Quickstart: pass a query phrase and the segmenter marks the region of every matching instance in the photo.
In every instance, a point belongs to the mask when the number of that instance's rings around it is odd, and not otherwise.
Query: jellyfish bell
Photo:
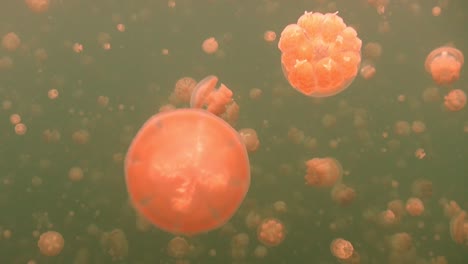
[[[291,24],[285,27],[279,40],[278,47],[282,53],[281,58],[281,62],[283,73],[293,88],[305,95],[313,97],[327,97],[335,95],[345,90],[352,82],[355,78],[358,72],[361,59],[361,51],[362,41],[358,38],[356,30],[346,25],[341,17],[334,13],[305,12],[298,20],[296,24]]]
[[[462,52],[456,48],[449,45],[445,45],[437,48],[430,52],[427,57],[424,65],[427,72],[431,74],[432,78],[436,84],[441,85],[449,85],[453,83],[459,79],[460,75],[460,70],[464,63],[464,57]]]
[[[161,229],[176,234],[193,235],[210,231],[224,225],[235,213],[245,197],[250,185],[250,165],[245,146],[237,131],[222,119],[202,109],[179,109],[171,111],[159,113],[150,118],[142,127],[133,140],[128,150],[125,160],[125,173],[127,189],[133,205],[142,216]]]

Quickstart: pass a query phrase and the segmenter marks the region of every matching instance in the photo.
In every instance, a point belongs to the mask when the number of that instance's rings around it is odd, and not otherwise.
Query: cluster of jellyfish
[[[233,98],[233,91],[221,83],[217,89],[218,80],[217,76],[209,76],[198,82],[190,77],[179,79],[169,99],[170,103],[161,107],[158,114],[150,118],[143,126],[136,136],[125,159],[126,182],[131,202],[138,214],[137,218],[143,230],[148,223],[175,235],[169,242],[167,248],[168,255],[177,259],[185,259],[194,248],[183,235],[195,235],[219,228],[224,232],[229,232],[228,221],[235,213],[247,194],[250,184],[250,167],[248,154],[256,151],[260,145],[256,131],[250,128],[233,130],[239,117],[239,106]],[[306,12],[296,23],[286,26],[277,45],[281,52],[281,66],[285,77],[293,88],[306,96],[315,97],[326,97],[335,95],[348,88],[359,72],[364,79],[371,79],[376,71],[372,60],[379,57],[382,49],[378,43],[368,43],[364,49],[367,59],[361,62],[361,42],[355,29],[346,25],[338,13],[326,13]],[[461,89],[455,88],[464,62],[463,52],[451,46],[442,46],[429,53],[423,66],[438,86],[448,88],[443,102],[446,109],[453,112],[462,110],[466,104],[466,93]],[[347,206],[355,200],[357,192],[343,181],[343,170],[339,161],[331,157],[315,157],[305,162],[306,168],[305,183],[310,186],[330,189],[331,200],[341,206]],[[386,208],[378,212],[366,212],[366,219],[384,227],[391,227],[401,222],[404,216],[418,217],[425,213],[424,199],[432,195],[431,182],[417,180],[413,189],[414,196],[404,200],[391,200]],[[257,238],[260,243],[254,250],[255,257],[263,258],[271,248],[281,245],[287,234],[286,225],[277,217],[263,217],[255,212],[250,212],[245,219],[248,229],[256,229]],[[455,201],[441,200],[440,203],[449,222],[449,232],[454,243],[468,245],[468,221],[465,213]],[[123,260],[128,254],[128,243],[124,232],[118,228],[106,233],[91,226],[87,232],[98,237],[102,248],[114,261]],[[392,234],[389,240],[391,264],[413,257],[415,253],[412,237],[406,231]],[[46,256],[58,256],[65,245],[64,237],[56,231],[48,231],[41,234],[37,233],[39,251]],[[341,263],[360,263],[360,257],[350,241],[343,238],[337,238],[330,242],[330,252]],[[231,256],[235,259],[244,259],[251,239],[245,232],[233,235],[231,242]],[[12,51],[18,49],[21,41],[15,33],[7,33],[2,40],[3,48]],[[33,12],[42,13],[48,9],[49,0],[26,0],[28,6]],[[27,132],[20,115],[11,115],[10,120],[19,136]],[[208,54],[215,53],[219,45],[214,38],[207,38],[203,44],[203,50]],[[73,134],[73,141],[82,144],[88,142],[89,136],[86,131],[78,131]],[[73,181],[79,181],[84,177],[80,167],[72,167],[69,172],[69,178]],[[45,130],[43,136],[47,141],[59,141],[60,135],[56,130]],[[397,134],[409,133],[410,125],[406,123],[396,123],[395,128]],[[273,205],[275,212],[281,214],[287,210],[284,202],[279,201]],[[297,141],[303,141],[300,130],[289,130],[290,137]],[[424,130],[424,124],[416,123],[412,128],[415,132]],[[51,100],[58,97],[58,90],[51,90],[48,95]],[[265,32],[265,39],[275,40],[274,32]],[[261,90],[251,90],[251,99],[260,96]],[[182,179],[187,173],[191,175],[207,177],[203,181],[196,177]],[[176,143],[166,144],[173,136],[181,139]],[[99,103],[107,106],[108,98],[100,97]],[[9,61],[0,61],[1,67],[8,67]],[[158,187],[154,186],[154,177],[158,177]],[[209,255],[216,255],[216,250],[210,250]],[[165,193],[166,197],[159,197],[156,193]],[[433,263],[444,263],[443,258]],[[188,107],[177,109],[181,104]],[[181,191],[187,185],[193,186]],[[150,149],[156,146],[158,150]]]

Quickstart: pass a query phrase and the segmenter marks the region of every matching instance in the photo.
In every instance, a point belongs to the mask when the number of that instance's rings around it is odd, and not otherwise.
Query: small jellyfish
[[[353,254],[354,250],[353,246],[350,242],[346,240],[341,238],[337,238],[332,241],[330,245],[330,249],[332,254],[337,258],[341,260],[346,260],[350,258]]]
[[[269,30],[264,32],[264,40],[267,42],[272,42],[276,40],[276,33],[273,31]]]
[[[460,75],[460,70],[464,63],[464,58],[463,53],[459,50],[453,47],[448,46],[444,46],[433,50],[427,57],[425,63],[425,67],[426,71],[430,73],[435,83],[439,85],[449,85],[458,80]]]
[[[120,229],[114,229],[113,231],[107,232],[102,233],[101,238],[101,245],[103,250],[111,257],[113,261],[122,260],[128,256],[128,241],[124,232]]]
[[[47,11],[49,7],[50,3],[50,0],[26,0],[26,3],[29,9],[34,12],[37,13],[42,13]]]
[[[381,57],[382,51],[383,49],[381,44],[377,42],[368,42],[364,47],[363,54],[366,59],[375,60]]]
[[[64,246],[64,240],[63,236],[59,233],[55,231],[49,231],[42,233],[39,238],[38,245],[39,248],[41,253],[46,256],[57,256],[62,250]]]
[[[366,80],[372,79],[375,75],[376,73],[376,69],[373,63],[369,62],[364,62],[361,67],[360,69],[360,73],[361,77],[362,77]]]
[[[70,168],[68,175],[69,179],[74,182],[78,182],[82,180],[84,176],[84,172],[82,168],[80,167],[75,166],[75,167]]]
[[[258,212],[254,211],[250,211],[246,216],[245,221],[245,225],[246,223],[247,228],[252,229],[256,228],[261,222],[262,221],[261,216]]]
[[[441,96],[438,88],[436,87],[429,87],[425,89],[422,94],[422,98],[425,103],[429,103],[438,102],[441,98]]]
[[[409,122],[408,121],[398,120],[400,121],[396,121],[394,125],[394,133],[399,136],[407,136],[411,134],[411,126]]]
[[[213,37],[211,37],[206,39],[205,39],[202,44],[202,50],[207,54],[211,54],[215,53],[218,49],[219,45],[217,40]]]
[[[259,241],[266,246],[272,247],[277,246],[284,240],[285,236],[285,228],[283,223],[277,219],[273,218],[269,218],[262,221],[258,227],[257,232],[257,236]]]
[[[241,138],[245,145],[248,152],[254,152],[259,148],[260,144],[257,134],[255,130],[250,128],[245,128],[238,131]]]
[[[192,93],[197,84],[197,83],[193,78],[189,77],[183,77],[178,80],[175,85],[173,93],[177,101],[179,101],[183,103],[189,103],[191,98]]]
[[[283,201],[279,200],[281,201],[277,201],[273,204],[273,208],[276,214],[277,213],[282,214],[287,212],[287,204]]]
[[[169,241],[167,251],[168,249],[168,253],[171,257],[178,258],[182,258],[186,257],[190,250],[190,245],[185,238],[178,236],[176,236]]]
[[[339,205],[344,207],[350,205],[355,200],[356,196],[356,192],[353,188],[346,185],[342,183],[339,183],[334,186],[333,187],[331,192],[332,200]]]
[[[466,236],[464,228],[465,223],[466,219],[466,212],[464,211],[460,211],[459,213],[452,217],[451,221],[450,222],[450,233],[452,240],[458,244],[463,244],[465,241],[467,236]]]
[[[27,130],[27,126],[26,125],[22,123],[19,123],[15,125],[14,130],[17,135],[22,135],[26,134]]]
[[[425,132],[426,131],[426,127],[425,123],[419,120],[417,120],[412,122],[411,127],[412,132],[416,134],[421,134]]]
[[[226,112],[226,107],[233,101],[232,98],[233,94],[231,90],[222,83],[218,89],[214,89],[218,81],[218,77],[210,75],[199,82],[193,89],[191,97],[190,104],[191,108],[201,108],[206,105],[208,111],[219,116]]]
[[[249,91],[249,95],[250,99],[255,100],[259,100],[261,98],[263,91],[261,89],[257,88],[253,88]]]
[[[16,51],[20,46],[21,45],[21,41],[17,34],[13,32],[10,32],[3,36],[2,40],[2,44],[3,48],[10,52]]]
[[[248,234],[246,233],[239,233],[235,235],[234,235],[231,241],[231,246],[234,248],[247,248],[250,242],[250,239]]]
[[[467,99],[466,94],[463,90],[459,89],[454,89],[449,92],[444,98],[444,106],[445,106],[447,110],[452,111],[452,112],[459,111],[465,107]]]
[[[408,233],[404,232],[400,232],[395,234],[391,236],[390,241],[390,247],[392,251],[396,252],[403,253],[407,252],[413,248],[413,243],[412,238]]]
[[[268,248],[262,245],[258,245],[254,250],[254,252],[253,254],[256,258],[261,259],[265,258],[268,254]]]
[[[402,200],[393,200],[387,203],[387,209],[391,210],[399,220],[404,214],[405,212],[405,206]]]
[[[418,198],[409,198],[406,203],[406,204],[405,208],[409,215],[414,216],[420,216],[424,211],[424,205],[422,201]]]
[[[329,157],[324,158],[314,158],[306,162],[307,169],[307,173],[305,177],[306,183],[308,185],[322,187],[330,187],[341,180],[342,174],[342,167],[338,161]]]
[[[447,217],[451,219],[455,216],[459,214],[462,210],[456,201],[451,200],[449,201],[442,199],[441,204],[443,206],[444,214]]]
[[[377,221],[378,221],[378,224],[384,227],[388,227],[398,223],[399,219],[396,217],[395,213],[391,210],[387,209],[379,213]]]

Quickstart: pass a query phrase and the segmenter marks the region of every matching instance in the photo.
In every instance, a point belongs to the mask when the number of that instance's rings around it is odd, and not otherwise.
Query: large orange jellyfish
[[[297,24],[291,24],[286,27],[281,34],[278,46],[282,53],[281,58],[283,73],[291,85],[297,90],[305,95],[313,97],[323,97],[332,96],[339,93],[347,88],[357,75],[361,59],[361,51],[362,41],[357,37],[357,33],[352,27],[348,27],[336,13],[318,13],[306,12],[298,19]]]
[[[126,156],[125,167],[127,189],[132,203],[138,212],[155,225],[161,229],[176,234],[192,235],[209,231],[226,223],[236,211],[242,202],[250,186],[250,166],[245,146],[237,131],[222,119],[203,109],[179,109],[157,114],[150,118],[143,126],[133,140]]]

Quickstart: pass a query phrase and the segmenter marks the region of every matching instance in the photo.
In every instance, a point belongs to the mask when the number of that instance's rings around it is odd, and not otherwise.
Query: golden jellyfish
[[[16,51],[19,47],[21,43],[21,41],[17,34],[13,32],[8,32],[10,33],[5,34],[2,39],[2,44],[3,48],[10,52]]]
[[[174,95],[177,99],[179,101],[185,103],[189,103],[191,98],[192,93],[197,84],[197,83],[193,78],[189,77],[183,77],[178,80],[175,85],[174,91]]]
[[[459,214],[462,210],[456,201],[451,200],[449,201],[445,199],[442,199],[441,202],[442,207],[443,205],[444,215],[447,217],[451,219],[455,216]]]
[[[233,258],[238,260],[245,259],[247,255],[247,251],[250,241],[250,239],[247,233],[239,233],[235,235],[234,235],[231,240],[231,254]]]
[[[50,0],[26,0],[26,3],[29,9],[34,12],[37,13],[42,13],[47,11],[49,7],[50,3]]]
[[[467,234],[465,234],[465,229],[466,213],[465,211],[461,211],[454,216],[453,216],[450,222],[450,233],[452,240],[458,244],[463,244],[467,238]]]
[[[252,229],[256,228],[261,222],[262,220],[261,216],[258,212],[254,211],[250,211],[246,216],[245,221],[247,228]]]
[[[378,218],[378,224],[384,227],[392,226],[393,225],[397,223],[398,223],[399,219],[398,220],[395,214],[392,210],[387,209],[379,213]]]
[[[430,73],[435,83],[439,85],[449,85],[458,80],[460,75],[460,70],[464,63],[464,58],[463,53],[459,50],[453,47],[448,46],[445,46],[434,49],[427,57],[425,63],[425,67],[426,71]]]
[[[392,251],[402,253],[410,251],[413,247],[413,242],[412,238],[408,233],[404,232],[400,232],[395,234],[390,237],[390,247]]]
[[[11,115],[10,116],[10,123],[14,125],[21,123],[21,116],[18,114],[13,114]]]
[[[466,94],[463,90],[459,89],[454,89],[449,92],[444,98],[444,105],[446,109],[453,112],[462,110],[465,107],[467,99]]]
[[[97,101],[98,105],[102,107],[107,107],[109,105],[109,101],[110,101],[109,97],[105,96],[104,96],[100,95],[102,96],[98,96]]]
[[[190,108],[201,108],[206,105],[208,111],[219,116],[225,113],[227,105],[231,103],[233,94],[231,90],[223,84],[221,83],[219,89],[214,89],[219,79],[215,76],[211,75],[205,78],[198,83],[193,89],[190,102]]]
[[[255,130],[250,128],[245,128],[238,131],[241,138],[245,145],[248,152],[254,152],[259,148],[260,144],[258,137],[258,136]]]
[[[304,132],[296,127],[290,127],[288,131],[288,139],[294,143],[295,144],[300,144],[304,142],[305,136]]]
[[[122,260],[128,256],[128,241],[124,232],[120,229],[114,229],[113,231],[107,232],[102,233],[100,242],[102,248],[112,259],[114,261]]]
[[[258,245],[254,250],[254,252],[253,254],[256,258],[261,259],[265,258],[268,254],[268,248],[262,245]]]
[[[406,204],[405,208],[409,215],[414,216],[420,216],[424,211],[424,205],[422,201],[418,198],[409,198],[406,203]]]
[[[360,75],[366,80],[372,79],[375,75],[376,73],[376,69],[373,63],[369,62],[364,62],[360,70]]]
[[[55,231],[49,231],[42,233],[39,238],[38,245],[39,248],[41,253],[46,256],[57,256],[62,250],[64,246],[64,240],[63,236],[59,233]]]
[[[235,262],[245,260],[245,257],[246,259],[248,253],[247,252],[247,248],[240,248],[232,247],[230,250],[230,254],[233,260],[235,260]]]
[[[434,264],[448,264],[448,261],[445,256],[436,256],[431,258],[431,262],[429,263]]]
[[[140,129],[130,145],[125,160],[125,170],[127,190],[134,208],[149,221],[161,229],[171,233],[191,235],[207,232],[223,225],[234,215],[246,195],[250,185],[250,164],[245,146],[238,132],[222,119],[205,110],[199,109],[177,109],[172,111],[159,113],[151,117]]]
[[[281,58],[283,73],[293,88],[305,95],[313,97],[324,97],[336,95],[344,90],[349,86],[356,76],[358,72],[361,59],[361,49],[362,41],[358,38],[356,30],[346,25],[341,17],[334,13],[328,13],[324,14],[316,12],[306,12],[298,19],[297,24],[291,24],[285,27],[281,34],[278,47],[282,53]]]
[[[26,125],[22,123],[19,123],[15,125],[14,130],[17,135],[22,135],[26,134],[27,130],[27,126]]]
[[[8,70],[12,68],[13,66],[13,59],[11,57],[7,56],[2,56],[4,57],[0,57],[0,70]]]
[[[442,11],[441,7],[437,6],[434,6],[432,9],[432,15],[435,17],[441,16],[440,15]]]
[[[340,163],[336,160],[327,156],[326,158],[314,158],[306,162],[307,169],[307,173],[305,177],[306,183],[308,185],[322,187],[330,187],[334,185],[341,180],[342,176],[342,168]]]
[[[42,136],[43,140],[48,143],[56,143],[60,141],[61,137],[61,135],[59,131],[55,129],[47,129],[43,131]]]
[[[217,40],[213,37],[211,37],[206,39],[205,39],[202,44],[202,50],[207,54],[211,54],[215,53],[218,49],[219,45]]]
[[[190,245],[185,238],[178,236],[173,238],[169,241],[167,251],[168,249],[168,253],[171,257],[178,258],[183,258],[187,256],[187,255],[190,251]]]
[[[425,89],[422,94],[422,98],[425,103],[429,103],[438,102],[441,98],[441,96],[438,88],[436,87],[429,87]]]
[[[326,128],[331,128],[335,126],[337,122],[337,117],[335,115],[331,114],[325,114],[322,118],[322,125]]]
[[[231,240],[231,246],[235,248],[247,248],[250,242],[250,239],[248,234],[246,233],[239,233],[235,235],[234,235]]]
[[[335,239],[331,242],[330,247],[331,252],[334,256],[340,260],[345,260],[350,259],[354,252],[354,248],[350,241],[340,238],[336,238],[338,239]]]
[[[59,95],[59,91],[56,89],[50,89],[48,92],[48,98],[52,100],[57,99]]]
[[[404,214],[405,212],[405,206],[402,200],[393,200],[387,203],[387,209],[392,211],[395,214],[396,218],[400,219]]]
[[[240,109],[238,104],[234,101],[231,102],[231,103],[226,106],[226,111],[222,117],[225,120],[230,124],[234,126],[236,123],[239,117],[239,111]]]
[[[259,100],[262,95],[263,91],[261,89],[257,88],[253,88],[249,91],[249,95],[250,99],[255,100]]]
[[[2,234],[4,239],[10,239],[12,236],[12,231],[8,229],[7,229],[3,231]]]
[[[407,136],[411,134],[411,126],[409,122],[408,121],[398,120],[400,121],[396,121],[394,125],[394,132],[396,135],[403,136]]]
[[[76,131],[72,133],[72,141],[77,144],[81,145],[85,144],[89,142],[90,135],[88,131],[86,130],[81,129]]]
[[[383,49],[381,44],[377,42],[368,42],[364,47],[364,52],[363,50],[364,56],[364,57],[371,60],[375,60],[381,57],[382,52],[382,48]]]
[[[424,159],[426,157],[426,153],[424,149],[423,148],[420,148],[416,149],[415,153],[415,157],[419,159]]]
[[[265,31],[264,36],[264,40],[267,42],[272,42],[276,40],[276,33],[274,31],[268,30],[269,31]]]
[[[68,175],[69,179],[73,182],[78,182],[82,180],[84,176],[84,173],[82,168],[80,167],[75,166],[75,167],[70,168]]]
[[[331,192],[332,200],[337,204],[341,206],[347,206],[349,205],[355,200],[356,196],[356,191],[352,188],[342,183],[339,183],[334,186],[333,187]]]
[[[271,247],[278,246],[284,239],[286,234],[285,232],[285,228],[283,223],[277,219],[273,218],[267,218],[260,223],[257,230],[257,238],[263,245]]]
[[[274,201],[273,207],[274,211],[279,214],[283,214],[287,212],[287,204],[283,201],[276,201],[275,203]]]
[[[425,132],[426,131],[426,127],[425,123],[419,120],[415,120],[417,121],[413,121],[411,125],[412,132],[416,134],[421,134]]]

